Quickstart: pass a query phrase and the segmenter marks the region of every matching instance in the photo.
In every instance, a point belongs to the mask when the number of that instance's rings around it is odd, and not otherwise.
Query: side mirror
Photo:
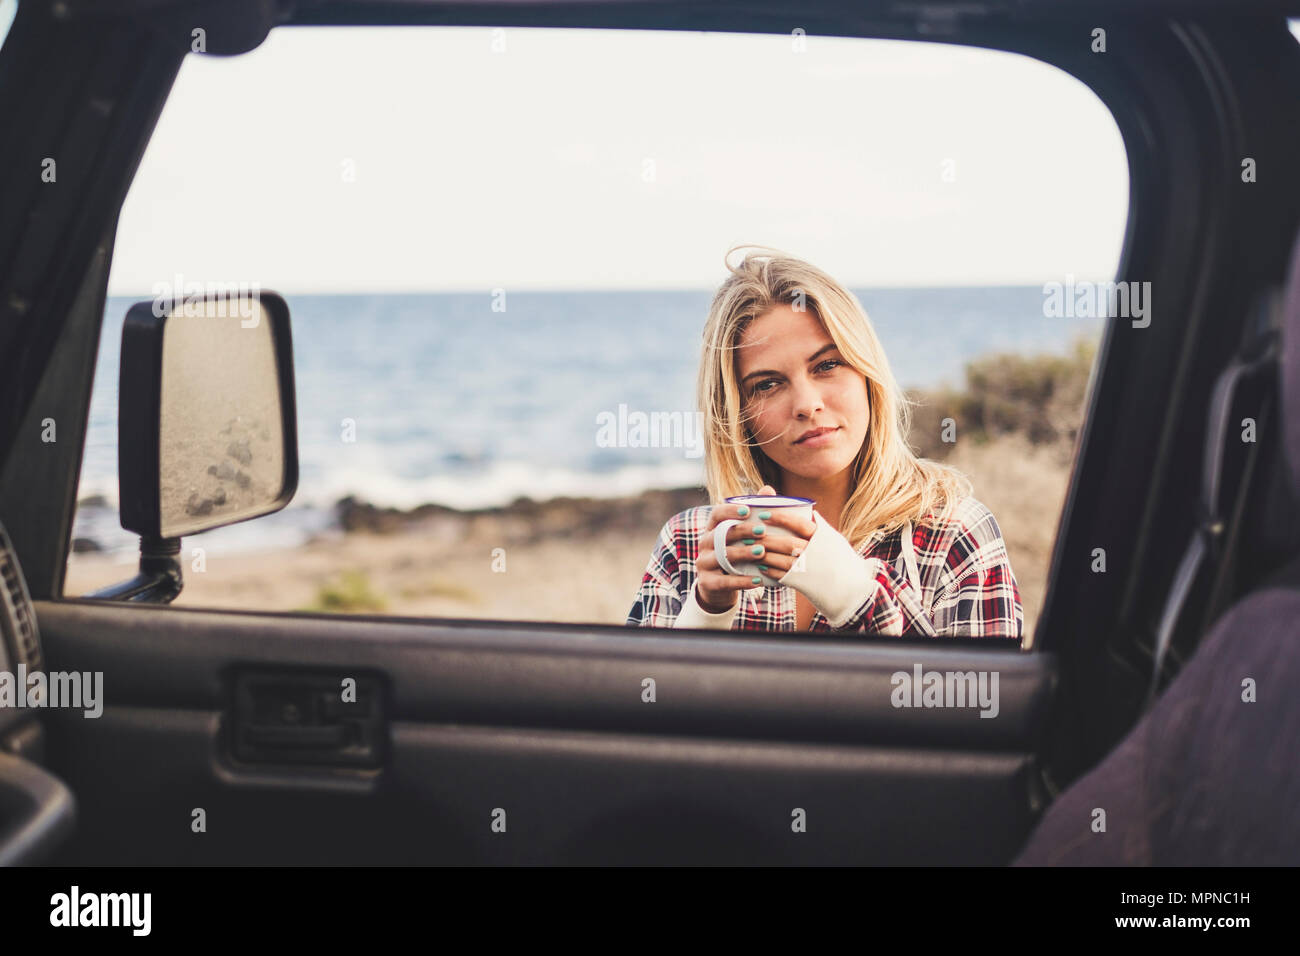
[[[288,304],[277,294],[259,292],[232,297],[220,294],[170,303],[140,302],[130,308],[123,324],[119,384],[119,493],[121,526],[142,536],[140,573],[135,579],[95,592],[87,597],[169,603],[183,587],[179,562],[180,538],[279,511],[294,497],[298,479],[296,417]]]

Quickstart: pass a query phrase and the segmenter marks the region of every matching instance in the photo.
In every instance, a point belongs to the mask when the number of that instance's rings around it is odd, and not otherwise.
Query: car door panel
[[[1041,804],[1033,754],[1040,744],[1055,676],[1053,656],[943,642],[749,640],[591,627],[544,627],[241,613],[233,630],[228,613],[70,601],[35,602],[49,667],[103,671],[104,713],[95,719],[71,709],[49,712],[49,763],[80,796],[85,831],[66,863],[403,862],[611,862],[1000,863],[1014,855]],[[283,682],[363,675],[379,681],[384,737],[379,768],[240,761],[232,756],[235,681],[252,672]],[[997,671],[997,717],[980,718],[978,708],[896,708],[891,675],[920,663],[926,671]],[[190,833],[194,809],[203,809],[207,833]],[[797,808],[807,815],[806,831],[792,830]],[[654,678],[655,701],[644,700],[644,679]],[[491,829],[496,810],[504,811],[505,833]]]

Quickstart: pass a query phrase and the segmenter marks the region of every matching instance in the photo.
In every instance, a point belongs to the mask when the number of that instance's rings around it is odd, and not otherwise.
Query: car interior
[[[685,0],[498,3],[364,0],[129,0],[109,6],[81,0],[20,0],[0,62],[0,202],[0,671],[102,674],[102,714],[89,720],[79,707],[0,707],[0,863],[61,865],[556,864],[1003,865],[1013,860],[1054,798],[1114,748],[1232,606],[1265,587],[1299,588],[1300,500],[1282,436],[1300,410],[1285,406],[1278,366],[1288,341],[1300,342],[1288,264],[1300,234],[1300,142],[1294,132],[1300,49],[1286,22],[1300,7],[1288,0],[1126,3],[1038,0],[692,3]],[[184,327],[142,308],[127,318],[119,401],[122,526],[140,537],[139,575],[93,594],[62,593],[119,211],[184,58],[249,53],[273,31],[327,25],[399,28],[420,24],[703,31],[868,37],[1002,49],[1040,59],[1080,79],[1105,102],[1124,136],[1132,188],[1118,279],[1152,283],[1155,306],[1149,324],[1107,321],[1051,564],[1049,589],[1030,651],[961,640],[648,633],[610,626],[178,608],[180,539],[205,528],[192,503],[170,498],[158,475],[192,454],[165,429],[164,338]],[[292,317],[282,297],[267,291],[258,300],[265,334],[236,362],[265,370],[259,404],[276,423],[283,468],[278,493],[248,504],[251,520],[284,506],[298,485]],[[914,669],[998,672],[1002,691],[997,720],[964,711],[891,707],[891,674]],[[60,156],[57,190],[30,172]],[[208,349],[215,384],[233,360]],[[205,23],[206,51],[192,52],[193,23]],[[1106,27],[1107,51],[1093,52],[1097,27]],[[642,698],[647,677],[658,687],[653,707]]]

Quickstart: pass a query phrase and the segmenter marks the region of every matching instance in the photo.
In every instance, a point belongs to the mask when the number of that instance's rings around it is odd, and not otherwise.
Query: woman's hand
[[[754,509],[729,503],[712,506],[709,521],[700,536],[696,565],[696,599],[702,608],[712,614],[729,610],[737,603],[739,591],[758,587],[751,575],[729,575],[722,570],[713,546],[713,534],[716,527],[726,520],[735,519],[744,522],[728,529],[726,540],[726,555],[733,567],[742,562],[763,561],[766,550],[761,548],[759,556],[753,553],[754,545],[743,544],[741,540],[754,537],[752,530],[755,524],[762,524],[756,517]]]
[[[697,560],[697,601],[707,612],[720,614],[736,605],[739,591],[757,587],[751,576],[729,575],[722,571],[713,548],[713,531],[723,520],[736,519],[743,522],[728,529],[726,556],[733,566],[750,562],[765,565],[769,576],[777,580],[792,567],[815,530],[815,523],[781,508],[763,509],[748,508],[745,516],[740,513],[742,505],[725,504],[713,506],[708,524],[701,535]],[[792,536],[766,536],[766,527],[779,526],[791,532]],[[765,484],[756,494],[775,495],[775,489]],[[758,518],[759,512],[770,515],[765,519]]]
[[[813,519],[805,517],[788,508],[773,508],[765,510],[757,510],[771,515],[767,520],[751,520],[750,525],[738,526],[730,530],[737,532],[745,530],[746,534],[739,535],[740,539],[753,538],[764,546],[763,556],[746,555],[742,560],[756,560],[768,569],[763,573],[778,581],[792,568],[816,531],[816,524]],[[767,527],[778,526],[789,532],[791,536],[779,535],[769,537],[765,534],[757,536],[752,532],[755,524]],[[765,484],[756,494],[763,495],[777,495],[775,489]],[[757,519],[757,515],[751,511],[750,519]],[[734,562],[729,548],[727,557]]]

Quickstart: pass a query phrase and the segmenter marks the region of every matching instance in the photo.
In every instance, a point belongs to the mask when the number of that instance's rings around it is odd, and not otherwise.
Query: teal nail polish
[[[748,506],[742,505],[738,507],[738,514],[742,517],[746,517],[749,512]]]
[[[758,513],[758,518],[761,520],[770,520],[771,516],[771,511],[763,511]]]
[[[760,524],[754,526],[753,531],[753,535],[762,535],[765,531],[764,526]]]
[[[762,583],[761,577],[756,576],[751,579],[753,584],[757,585]]]
[[[760,565],[758,566],[761,571],[766,572],[770,570],[768,566],[764,565]]]
[[[751,553],[756,556],[763,554],[763,546],[759,545],[753,545],[755,546],[751,549]]]
[[[751,545],[755,544],[755,540],[752,538],[745,538],[742,543],[747,545]]]

